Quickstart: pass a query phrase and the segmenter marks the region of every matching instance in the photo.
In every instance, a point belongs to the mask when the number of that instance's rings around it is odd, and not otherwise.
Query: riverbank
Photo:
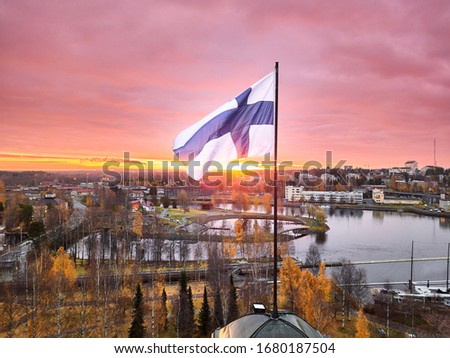
[[[360,205],[344,204],[335,204],[330,206],[330,208],[339,209],[365,210],[374,211],[397,212],[413,213],[418,215],[435,217],[446,218],[450,218],[450,212],[438,212],[430,211],[425,209],[421,209],[414,207],[400,206],[378,205],[370,205],[364,204]]]

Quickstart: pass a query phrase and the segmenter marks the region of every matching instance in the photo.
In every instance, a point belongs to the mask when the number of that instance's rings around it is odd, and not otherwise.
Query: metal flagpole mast
[[[449,275],[450,257],[450,243],[448,243],[447,261],[447,267],[446,284],[446,292],[449,293]]]
[[[275,64],[275,87],[274,110],[274,234],[274,242],[273,247],[274,251],[273,256],[274,256],[273,279],[274,283],[273,290],[273,305],[272,318],[279,318],[278,310],[277,301],[277,272],[278,268],[277,255],[278,252],[277,247],[277,228],[278,212],[277,214],[278,206],[278,175],[277,164],[278,126],[278,61]]]
[[[413,291],[413,272],[414,254],[414,241],[412,241],[411,254],[410,274],[410,292],[412,295]]]

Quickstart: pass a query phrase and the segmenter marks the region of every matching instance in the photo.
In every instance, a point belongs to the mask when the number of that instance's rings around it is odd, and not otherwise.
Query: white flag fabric
[[[253,85],[238,96],[220,107],[196,123],[182,131],[174,140],[173,151],[178,158],[183,161],[195,161],[200,163],[188,174],[196,180],[201,179],[208,168],[211,161],[217,161],[223,164],[242,158],[262,156],[273,152],[274,132],[274,97],[275,73],[271,73]]]

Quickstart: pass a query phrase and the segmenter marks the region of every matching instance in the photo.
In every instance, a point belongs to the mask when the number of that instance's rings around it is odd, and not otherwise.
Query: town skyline
[[[280,62],[279,139],[279,159],[292,161],[299,165],[311,160],[325,162],[325,151],[332,150],[335,161],[346,160],[347,164],[367,169],[401,166],[408,160],[416,160],[420,167],[434,164],[434,139],[437,165],[450,168],[450,124],[448,120],[450,71],[448,65],[450,46],[447,40],[449,8],[442,2],[413,3],[406,1],[367,3],[342,2],[335,8],[324,2],[280,2],[240,3],[235,1],[213,4],[201,0],[193,4],[139,2],[108,7],[101,1],[78,4],[43,2],[2,2],[0,48],[2,52],[0,72],[4,81],[0,84],[2,137],[0,153],[0,170],[78,170],[101,169],[102,160],[119,158],[127,151],[137,160],[173,160],[172,141],[180,131],[196,122],[270,72],[276,60]]]

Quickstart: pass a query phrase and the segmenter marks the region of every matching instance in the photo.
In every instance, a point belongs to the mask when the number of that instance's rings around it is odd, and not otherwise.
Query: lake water
[[[411,245],[414,240],[414,258],[447,256],[447,246],[450,241],[450,219],[421,216],[404,213],[335,209],[328,212],[328,223],[330,230],[324,235],[311,235],[292,241],[290,249],[290,254],[303,260],[311,242],[319,246],[322,258],[327,261],[333,261],[346,258],[352,261],[359,261],[393,259],[407,259],[411,257]],[[368,282],[401,281],[407,281],[410,276],[410,263],[391,263],[383,264],[362,265],[367,270]],[[446,280],[447,261],[414,262],[413,280]]]
[[[289,254],[303,261],[311,243],[318,245],[323,261],[337,261],[344,258],[354,261],[385,260],[394,259],[410,259],[412,242],[414,241],[414,258],[446,257],[448,244],[450,240],[450,219],[422,216],[406,213],[327,208],[329,231],[324,234],[313,234],[291,241],[289,245]],[[360,265],[367,271],[367,282],[395,282],[408,281],[410,277],[410,262],[404,263],[395,263]],[[432,280],[446,280],[447,261],[414,262],[413,280],[418,281]],[[288,215],[305,215],[305,210],[298,207],[286,207],[283,212]],[[231,205],[223,205],[227,209],[231,209]]]

